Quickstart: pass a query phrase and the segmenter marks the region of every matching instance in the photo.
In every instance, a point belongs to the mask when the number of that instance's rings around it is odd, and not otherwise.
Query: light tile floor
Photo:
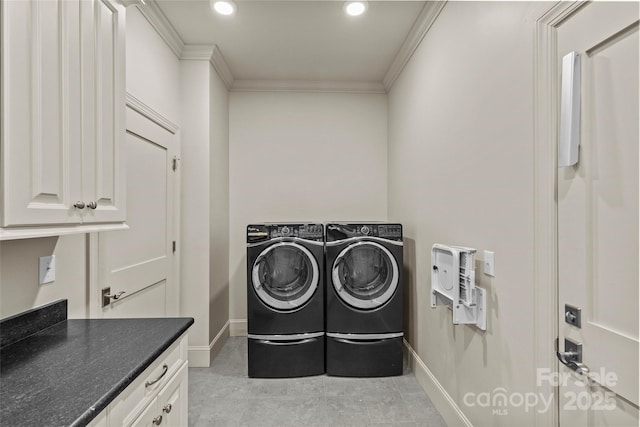
[[[410,371],[401,376],[382,378],[345,378],[322,376],[288,379],[251,379],[247,377],[247,339],[242,337],[230,337],[210,368],[189,368],[189,425],[194,427],[215,426],[372,426],[418,426],[441,427],[446,425]]]

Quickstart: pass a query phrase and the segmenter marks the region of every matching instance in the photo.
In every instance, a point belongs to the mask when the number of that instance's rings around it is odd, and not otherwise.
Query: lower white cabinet
[[[102,412],[88,424],[88,427],[108,427],[107,414],[107,410],[105,410]]]
[[[188,380],[187,335],[185,334],[163,353],[135,380],[119,395],[112,401],[110,405],[88,425],[97,427],[122,427],[165,426],[180,427],[188,425]]]
[[[188,377],[187,364],[185,363],[169,382],[135,420],[130,427],[172,426],[179,427],[188,425],[188,407],[187,403],[188,383]]]
[[[159,413],[163,425],[172,426],[188,426],[188,367],[186,362],[175,376],[160,392],[157,399],[158,407],[156,412]]]
[[[157,402],[158,398],[154,398],[150,404],[146,408],[138,418],[136,418],[131,427],[141,427],[146,426],[161,425],[163,420],[162,415],[158,416],[157,413]]]

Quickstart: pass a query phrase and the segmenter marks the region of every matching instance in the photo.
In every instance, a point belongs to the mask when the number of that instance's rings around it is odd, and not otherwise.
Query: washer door
[[[268,306],[279,311],[291,311],[300,308],[310,300],[318,287],[319,277],[319,271],[317,262],[309,250],[295,242],[282,242],[268,247],[257,257],[252,270],[252,283],[257,296]]]
[[[345,302],[353,307],[365,310],[371,310],[382,306],[390,300],[398,287],[399,273],[397,262],[388,249],[378,243],[367,241],[352,244],[342,250],[334,262],[332,269],[332,282],[338,296]]]

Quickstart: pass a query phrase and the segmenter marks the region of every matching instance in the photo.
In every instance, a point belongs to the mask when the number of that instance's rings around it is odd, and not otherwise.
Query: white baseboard
[[[450,427],[456,426],[473,427],[473,425],[453,399],[444,388],[407,341],[403,340],[409,365],[414,373],[416,378],[431,400],[435,407],[439,412],[447,425]]]
[[[247,336],[247,319],[230,319],[229,323],[230,325],[230,336],[234,337],[237,336]]]
[[[229,336],[230,323],[228,320],[218,333],[213,339],[208,346],[188,346],[188,359],[190,367],[209,367],[212,357],[216,355]]]

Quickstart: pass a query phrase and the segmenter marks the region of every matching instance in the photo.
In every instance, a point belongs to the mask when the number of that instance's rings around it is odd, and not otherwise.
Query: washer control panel
[[[377,237],[395,241],[402,241],[402,225],[395,223],[391,224],[381,223],[355,223],[349,224],[342,223],[338,224],[326,224],[326,242],[348,239],[354,237]]]
[[[249,225],[247,228],[247,243],[254,243],[277,238],[297,238],[315,241],[324,241],[324,228],[322,224],[261,224],[259,225]]]
[[[382,224],[378,226],[378,232],[377,236],[383,238],[387,238],[393,240],[402,240],[402,225],[398,224]]]

